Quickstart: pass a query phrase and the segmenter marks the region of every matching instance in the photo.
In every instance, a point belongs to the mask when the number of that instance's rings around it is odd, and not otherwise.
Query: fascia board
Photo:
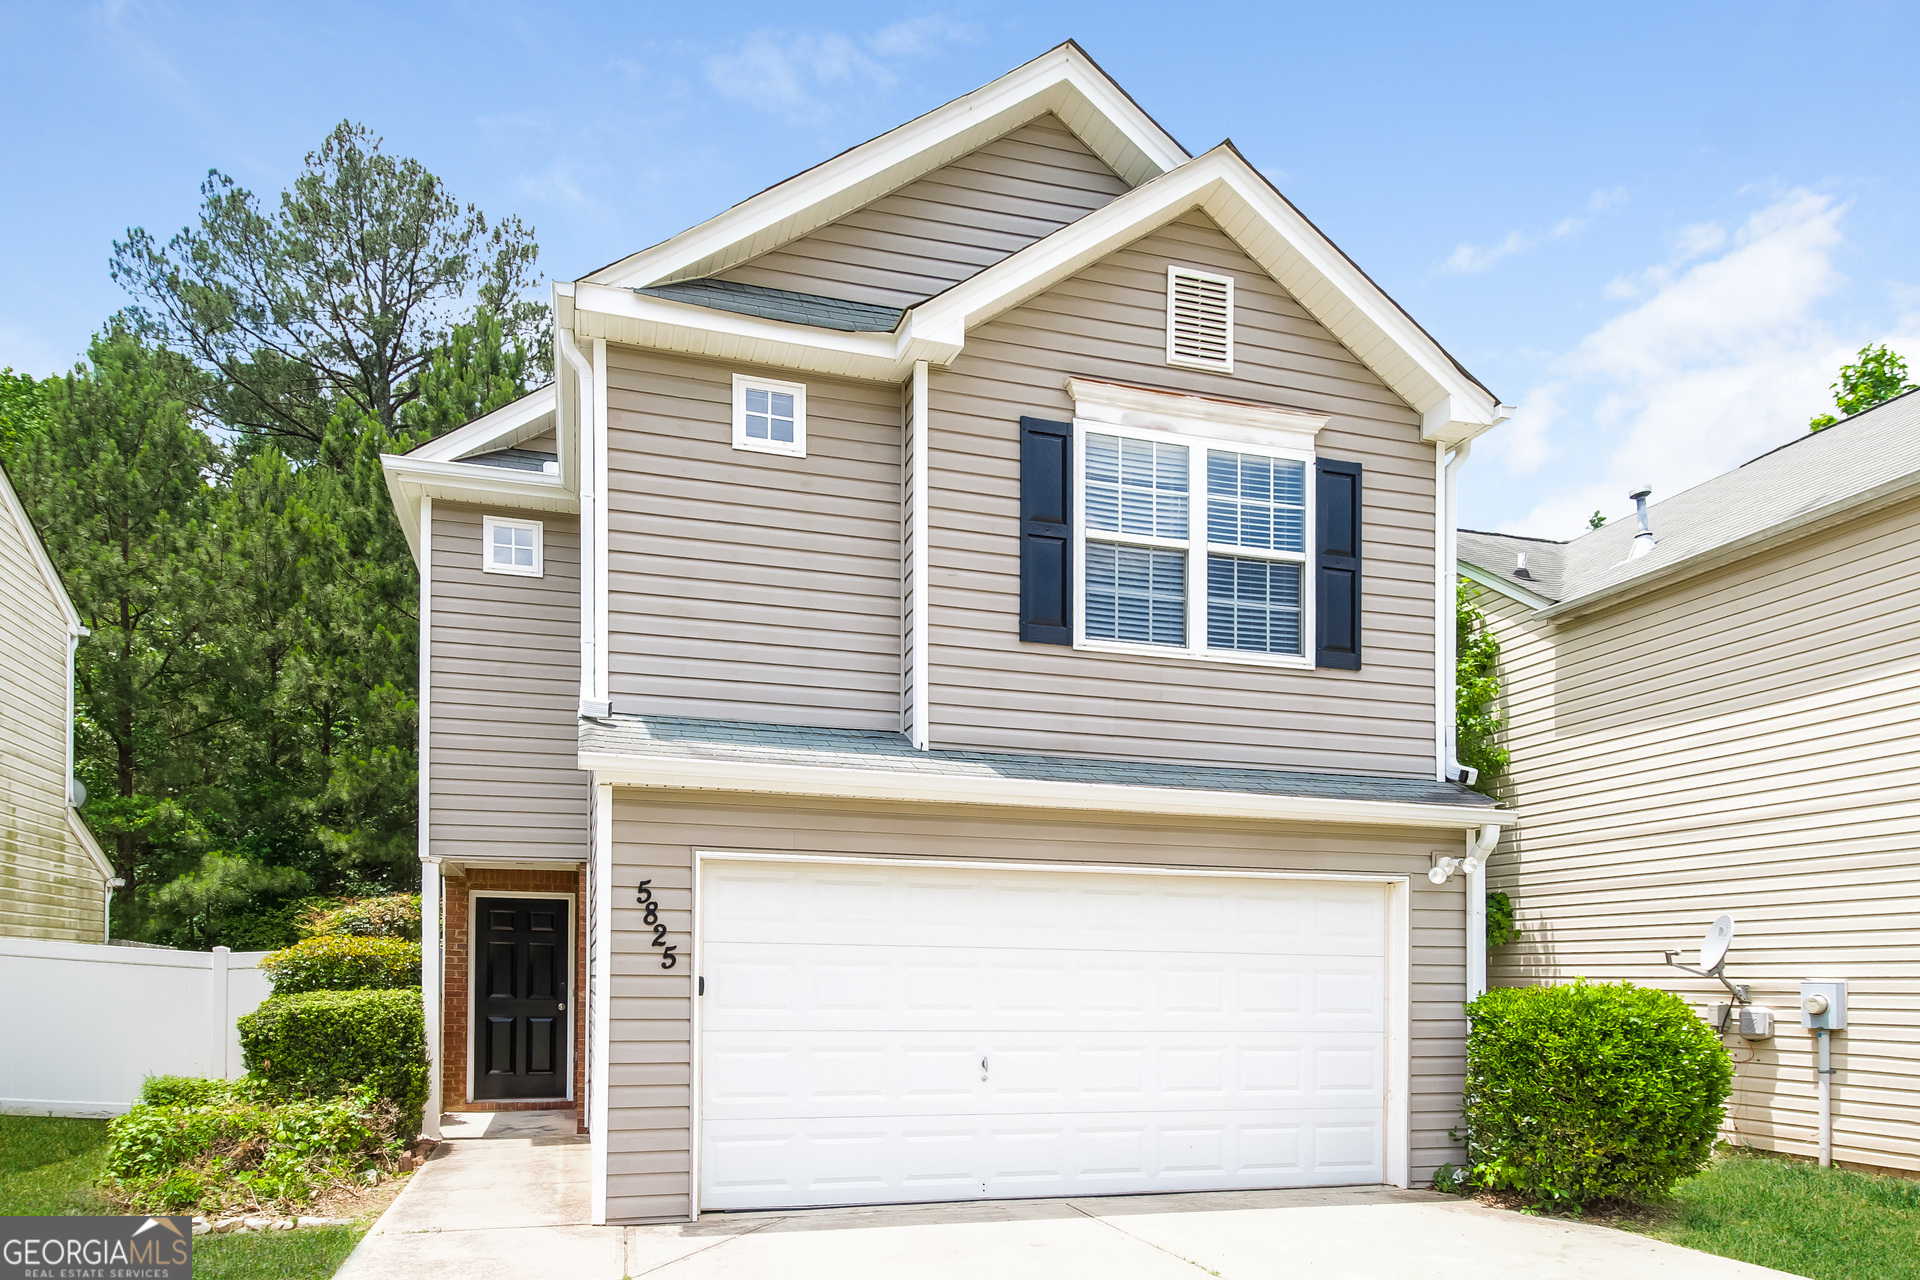
[[[1490,823],[1506,828],[1518,825],[1519,815],[1514,810],[1491,810],[1474,806],[1345,800],[986,777],[958,777],[855,769],[625,755],[580,751],[577,764],[599,783],[621,786],[929,803],[953,803],[1060,810],[1351,824],[1432,829],[1474,829]]]
[[[1555,603],[1548,598],[1520,587],[1492,572],[1460,560],[1457,565],[1460,576],[1537,611],[1551,607]]]
[[[1751,533],[1583,595],[1563,600],[1542,611],[1540,617],[1558,621],[1597,611],[1636,594],[1678,584],[1744,559],[1920,496],[1920,473],[1908,473],[1854,494],[1844,496]]]
[[[917,358],[944,364],[959,352],[959,341],[940,342],[902,330],[891,333],[859,333],[825,329],[728,312],[639,294],[629,288],[582,284],[577,289],[575,319],[577,336],[722,360],[732,360],[834,375],[898,382]]]
[[[722,270],[813,230],[1052,110],[1125,180],[1134,185],[1187,162],[1187,153],[1078,49],[1064,44],[974,91],[755,196],[677,236],[584,277],[582,283],[639,286]]]
[[[1470,415],[1481,431],[1501,420],[1496,400],[1460,373],[1449,357],[1349,260],[1229,148],[1223,145],[1128,193],[946,291],[909,313],[909,332],[963,332],[1015,306],[1192,208],[1203,209],[1417,412],[1450,399],[1452,416]]]
[[[420,445],[404,457],[432,462],[450,462],[473,453],[485,452],[492,448],[507,448],[541,433],[544,428],[537,429],[539,418],[557,411],[556,383],[549,383],[453,431]]]
[[[103,882],[114,878],[116,872],[95,837],[79,814],[69,806],[66,811],[66,819],[68,827],[100,874]]]
[[[17,527],[42,581],[55,603],[70,634],[78,634],[82,629],[81,621],[58,573],[47,554],[37,531],[13,488],[4,468],[0,466],[0,503]]]

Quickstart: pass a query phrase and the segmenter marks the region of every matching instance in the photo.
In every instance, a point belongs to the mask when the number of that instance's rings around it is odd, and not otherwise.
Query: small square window
[[[483,523],[483,568],[486,572],[538,577],[543,576],[542,541],[542,522],[486,516]]]
[[[733,381],[733,448],[799,457],[805,457],[805,386],[735,374]]]

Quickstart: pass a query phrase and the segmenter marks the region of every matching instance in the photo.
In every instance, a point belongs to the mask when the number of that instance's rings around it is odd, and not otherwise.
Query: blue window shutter
[[[1315,657],[1316,667],[1349,670],[1361,669],[1361,608],[1362,464],[1355,462],[1320,459],[1316,460],[1316,544],[1315,555],[1317,631]]]
[[[1021,641],[1072,645],[1072,424],[1024,417],[1020,421]]]

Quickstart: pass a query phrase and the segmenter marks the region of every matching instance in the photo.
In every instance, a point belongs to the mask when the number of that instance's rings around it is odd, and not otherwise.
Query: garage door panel
[[[702,873],[701,1195],[704,1208],[719,1209],[1368,1183],[1383,1179],[1385,897],[1378,884],[991,869],[714,861]]]
[[[1195,1032],[1003,1033],[991,1042],[931,1032],[711,1032],[704,1035],[703,1114],[712,1119],[882,1115],[938,1107],[969,1114],[1094,1113],[1134,1105],[1169,1111],[1237,1106],[1283,1108],[1350,1105],[1378,1098],[1384,1080],[1378,1041],[1337,1033],[1201,1033]]]
[[[839,942],[893,946],[905,936],[925,945],[988,948],[1054,948],[1068,950],[1212,949],[1370,955],[1383,951],[1384,929],[1377,886],[1359,883],[1049,872],[903,867],[846,867],[819,874],[805,864],[714,864],[704,879],[706,941],[806,944],[829,932]]]
[[[1287,1029],[1292,1027],[1378,1031],[1384,1012],[1384,960],[1374,957],[1179,953],[1139,954],[1123,959],[1050,950],[997,950],[909,945],[887,948],[839,943],[756,943],[708,943],[701,964],[708,985],[701,1009],[707,1027],[719,1030],[755,1026],[1015,1029],[1034,1026]]]
[[[1079,1116],[1037,1116],[994,1126],[963,1126],[907,1116],[777,1122],[709,1121],[708,1151],[724,1167],[721,1176],[704,1178],[703,1208],[744,1209],[771,1204],[811,1206],[1002,1197],[1033,1197],[1355,1184],[1381,1181],[1378,1115],[1357,1110],[1304,1117],[1201,1111],[1170,1122],[1152,1122],[1124,1112]]]

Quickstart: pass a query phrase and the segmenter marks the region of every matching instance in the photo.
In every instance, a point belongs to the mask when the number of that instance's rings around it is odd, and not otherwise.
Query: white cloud
[[[977,36],[975,28],[936,15],[895,23],[859,38],[836,32],[790,35],[767,31],[752,32],[736,52],[707,57],[704,67],[709,84],[723,96],[747,103],[792,125],[812,124],[839,114],[848,103],[863,101],[896,85],[900,76],[884,61],[933,56],[950,43],[973,41]]]
[[[1489,270],[1504,258],[1577,235],[1587,224],[1587,219],[1567,216],[1550,230],[1539,234],[1529,234],[1515,229],[1501,242],[1491,246],[1481,246],[1463,242],[1438,267],[1444,274],[1476,274]],[[1628,199],[1625,188],[1615,187],[1595,191],[1586,204],[1590,212],[1599,213]]]
[[[893,24],[875,33],[867,42],[876,52],[891,56],[926,57],[940,52],[943,46],[952,43],[972,43],[981,38],[979,28],[972,24],[954,21],[943,16],[934,15]]]
[[[1867,340],[1913,345],[1911,320],[1904,335],[1839,335],[1822,320],[1818,306],[1844,282],[1832,260],[1844,240],[1840,225],[1847,206],[1829,195],[1795,189],[1757,211],[1732,235],[1711,223],[1686,228],[1676,237],[1672,259],[1633,278],[1638,304],[1607,321],[1547,367],[1546,376],[1524,396],[1515,420],[1488,441],[1490,458],[1514,477],[1538,471],[1550,461],[1579,477],[1549,489],[1524,516],[1501,525],[1506,531],[1572,537],[1596,507],[1612,515],[1625,509],[1629,485],[1644,480],[1653,484],[1657,502],[1804,433],[1808,416],[1820,410],[1834,370]]]

